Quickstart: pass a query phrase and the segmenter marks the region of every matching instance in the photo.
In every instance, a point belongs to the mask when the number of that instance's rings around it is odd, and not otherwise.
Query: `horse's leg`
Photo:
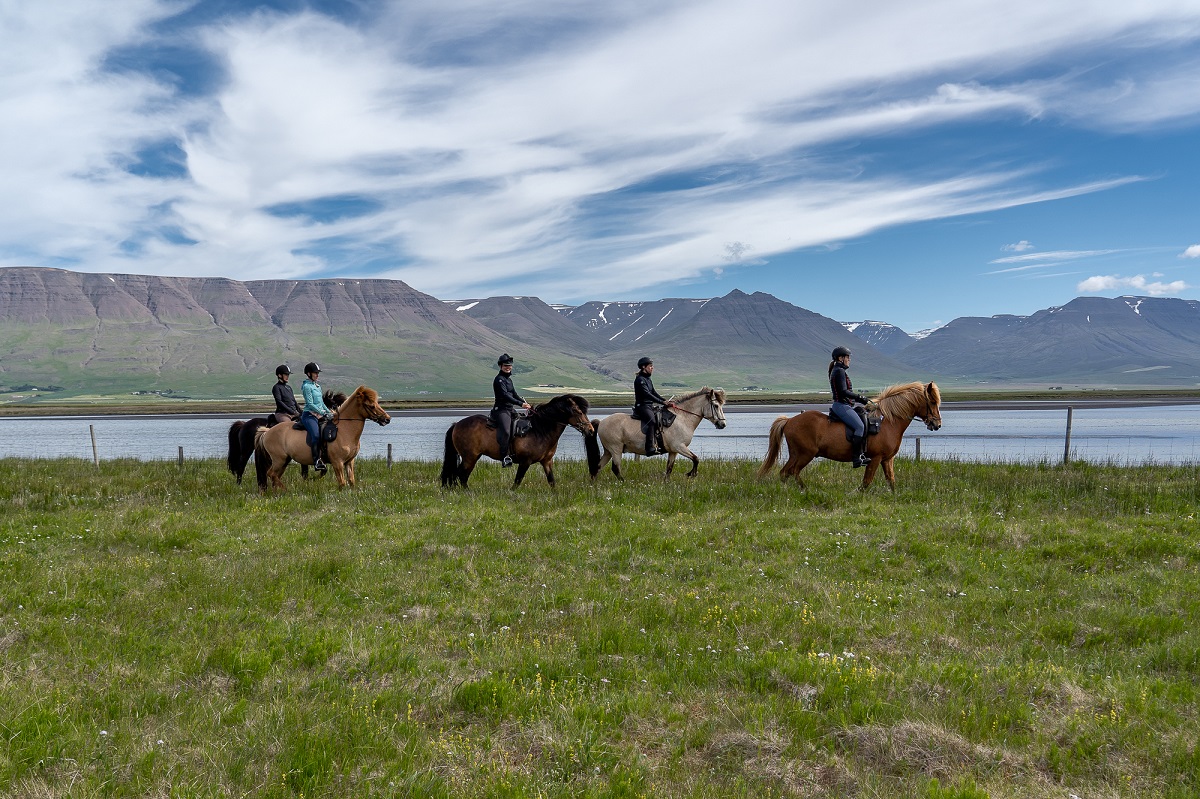
[[[894,456],[882,461],[882,465],[890,490],[895,491],[896,484],[894,469]]]
[[[349,484],[352,488],[356,486],[355,465],[356,458],[346,462],[345,467],[347,479]]]
[[[512,488],[515,489],[519,487],[529,467],[529,463],[522,462],[518,464],[518,468]]]
[[[272,464],[268,470],[267,474],[274,489],[281,491],[286,490],[281,477],[291,459],[285,455],[278,466],[274,462],[272,458]]]
[[[541,463],[544,472],[551,488],[555,488],[555,480],[552,465],[552,460],[546,460]]]
[[[872,459],[865,468],[863,480],[859,490],[866,491],[873,480],[880,463],[878,459]]]
[[[616,463],[612,455],[607,448],[605,448],[598,467],[596,474],[593,478],[594,481],[604,467],[611,462],[614,473],[619,476],[619,471],[617,468]]]
[[[339,490],[347,485],[347,481],[344,472],[345,464],[337,461],[331,461],[330,466],[338,485]]]
[[[666,469],[663,477],[669,478],[673,470],[674,464],[677,457],[677,453],[673,451],[668,453]]]
[[[805,487],[803,481],[800,476],[800,472],[816,457],[815,453],[797,451],[790,453],[788,461],[781,471],[780,475],[782,481],[786,481],[789,477],[794,478],[797,483],[803,488]]]
[[[698,465],[700,460],[688,447],[684,446],[680,451],[680,454],[684,455],[692,460],[692,467],[686,476],[693,479],[698,473]]]
[[[468,454],[463,457],[461,465],[459,469],[459,481],[463,488],[467,488],[469,478],[480,456],[477,454]]]

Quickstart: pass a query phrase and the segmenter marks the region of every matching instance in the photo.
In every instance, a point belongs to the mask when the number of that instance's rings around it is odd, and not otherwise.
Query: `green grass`
[[[860,474],[841,465],[816,464],[805,491],[752,477],[756,464],[705,462],[697,479],[658,480],[661,461],[629,463],[623,485],[607,474],[591,487],[578,463],[559,463],[557,492],[533,472],[518,493],[494,464],[476,470],[469,493],[441,491],[434,465],[360,463],[358,490],[338,493],[330,479],[303,484],[292,469],[287,494],[265,497],[232,481],[220,464],[9,460],[0,460],[0,790],[4,796],[857,797],[1191,797],[1200,794],[1200,523],[1200,468],[899,464],[899,492],[854,492]]]

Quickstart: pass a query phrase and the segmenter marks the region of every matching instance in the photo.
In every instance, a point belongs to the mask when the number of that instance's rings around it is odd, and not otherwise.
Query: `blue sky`
[[[1194,1],[1010,3],[999,0],[927,0],[831,5],[780,0],[669,1],[471,0],[204,2],[55,0],[51,3],[0,2],[0,266],[52,266],[83,271],[252,279],[358,277],[395,278],[443,299],[522,293],[553,302],[716,296],[735,288],[769,293],[840,321],[882,320],[916,332],[965,315],[1028,314],[1084,294],[1200,297],[1200,8]]]

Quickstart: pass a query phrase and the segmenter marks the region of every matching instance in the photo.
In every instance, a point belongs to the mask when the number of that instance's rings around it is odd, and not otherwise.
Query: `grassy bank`
[[[923,462],[898,465],[899,493],[855,493],[859,474],[834,463],[813,467],[807,492],[752,478],[755,464],[706,462],[697,480],[658,481],[659,463],[629,463],[626,483],[586,484],[582,464],[561,463],[557,492],[535,474],[517,494],[507,489],[512,473],[481,467],[468,493],[440,491],[433,465],[360,463],[358,491],[337,493],[330,480],[301,484],[292,469],[288,495],[264,497],[234,482],[219,464],[0,460],[0,792],[7,796],[559,796],[1096,797],[1191,797],[1200,793],[1200,522],[1200,468],[1010,467]]]

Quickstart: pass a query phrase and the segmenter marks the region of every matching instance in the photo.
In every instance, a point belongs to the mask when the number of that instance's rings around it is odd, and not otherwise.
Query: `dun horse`
[[[354,467],[366,421],[372,421],[382,426],[387,425],[392,419],[379,404],[377,392],[365,386],[360,386],[334,411],[333,419],[338,429],[337,438],[327,445],[329,467],[337,480],[339,488],[348,484],[353,487],[356,481]],[[313,464],[311,448],[307,443],[305,429],[296,430],[291,423],[283,423],[268,429],[260,429],[255,436],[255,457],[259,488],[264,491],[269,485],[283,490],[282,474],[292,459],[305,466]]]
[[[941,427],[940,392],[935,383],[924,384],[916,382],[887,388],[875,401],[884,414],[879,433],[867,437],[865,450],[870,460],[864,472],[861,490],[868,489],[881,463],[890,488],[895,490],[894,458],[899,449],[903,435],[914,418],[922,418],[928,430],[935,431]],[[768,452],[757,474],[763,478],[775,465],[781,453],[781,441],[786,440],[789,456],[779,475],[783,481],[792,476],[803,487],[799,472],[816,457],[845,462],[852,460],[852,448],[846,437],[844,424],[831,421],[826,412],[813,410],[791,417],[779,416],[771,426]]]
[[[566,393],[533,408],[528,417],[532,428],[527,434],[510,439],[510,454],[517,467],[513,488],[519,487],[528,469],[535,463],[541,464],[549,485],[554,486],[555,482],[552,465],[558,442],[568,424],[584,434],[590,473],[594,474],[599,458],[599,450],[592,425],[587,418],[588,401],[582,396]],[[496,460],[501,459],[495,428],[489,426],[487,415],[472,415],[452,424],[446,432],[443,466],[440,476],[442,487],[467,486],[469,478],[479,458],[485,455]]]
[[[670,476],[677,456],[681,454],[692,460],[692,468],[686,475],[693,478],[698,472],[699,458],[688,447],[701,420],[707,419],[719,429],[725,429],[726,422],[723,410],[725,390],[705,387],[700,390],[673,400],[677,406],[675,422],[663,431],[663,442],[668,453],[665,476]],[[617,413],[593,423],[604,449],[603,457],[592,474],[593,479],[610,460],[613,473],[621,480],[620,461],[625,451],[641,455],[645,453],[645,437],[642,433],[640,421],[625,413]]]
[[[238,484],[242,482],[243,475],[248,462],[254,451],[254,441],[256,433],[260,429],[273,427],[276,423],[275,413],[264,417],[258,417],[243,421],[235,421],[228,430],[229,451],[227,457],[228,468],[235,477]],[[346,394],[325,391],[323,401],[327,407],[337,407],[346,400]],[[308,465],[301,465],[301,475],[307,477]]]

